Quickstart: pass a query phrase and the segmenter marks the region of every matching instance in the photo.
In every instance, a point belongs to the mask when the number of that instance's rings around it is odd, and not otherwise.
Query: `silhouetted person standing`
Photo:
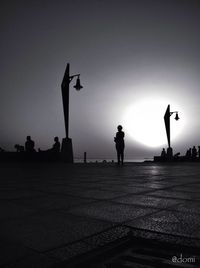
[[[31,136],[27,136],[27,139],[25,143],[25,151],[29,153],[35,152],[34,145],[35,147],[35,144],[33,140],[31,140]]]
[[[186,158],[188,159],[189,157],[189,148],[186,152],[185,157]]]
[[[192,155],[192,148],[189,148],[188,151],[188,158],[191,159]]]
[[[124,159],[124,148],[125,146],[124,141],[124,137],[125,135],[123,131],[122,130],[122,126],[120,125],[117,127],[118,131],[116,134],[116,137],[114,137],[114,140],[116,144],[117,156],[118,161],[118,165],[120,164],[120,160],[122,165],[123,165]]]
[[[193,146],[192,151],[192,159],[196,159],[197,155],[197,150],[195,146]]]
[[[186,152],[185,156],[186,158],[187,159],[191,159],[192,155],[192,149],[190,147]]]

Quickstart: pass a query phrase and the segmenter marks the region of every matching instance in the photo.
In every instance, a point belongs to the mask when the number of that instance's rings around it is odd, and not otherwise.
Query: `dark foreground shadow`
[[[64,160],[63,158],[63,154],[61,153],[45,152],[39,153],[29,153],[7,152],[2,152],[4,153],[0,153],[0,162],[45,162],[60,161]]]

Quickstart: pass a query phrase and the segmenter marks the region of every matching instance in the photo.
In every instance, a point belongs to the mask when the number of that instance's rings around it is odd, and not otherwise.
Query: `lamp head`
[[[179,121],[178,120],[180,119],[178,115],[178,113],[176,113],[175,120]]]
[[[80,80],[79,75],[76,82],[76,85],[73,87],[78,91],[80,90],[84,87],[80,84]]]

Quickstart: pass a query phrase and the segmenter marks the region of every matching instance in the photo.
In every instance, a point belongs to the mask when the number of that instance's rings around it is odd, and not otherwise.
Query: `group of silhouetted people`
[[[17,152],[36,153],[34,152],[36,152],[35,147],[35,143],[31,138],[31,136],[27,136],[25,144],[25,146],[24,146],[17,144],[14,146]],[[40,150],[40,148],[39,147],[38,152],[46,152],[59,153],[60,151],[60,145],[59,138],[57,137],[54,138],[54,143],[52,147],[52,148],[49,149],[44,151],[45,150]]]
[[[185,157],[184,155],[184,159],[189,160],[195,160],[200,159],[200,146],[198,146],[198,150],[194,145],[193,147],[188,149],[186,152]],[[161,154],[161,158],[163,159],[167,159],[168,157],[168,155],[165,149],[166,148],[163,148]],[[173,156],[174,159],[178,159],[180,155],[180,153],[177,153],[174,155]]]
[[[115,145],[117,152],[117,161],[118,165],[123,165],[124,163],[124,150],[125,146],[124,139],[125,134],[122,130],[122,126],[120,125],[118,125],[117,130],[118,128],[118,132],[117,132],[115,137],[114,138]],[[15,146],[16,151],[19,152],[34,153],[36,152],[35,147],[35,143],[31,138],[31,136],[27,136],[26,139],[25,146],[24,146],[17,144]],[[43,152],[58,153],[60,152],[60,145],[59,138],[57,137],[54,138],[54,142],[53,147],[47,150],[41,150],[39,147],[38,151],[39,153]]]
[[[194,145],[191,149],[190,147],[186,152],[185,157],[188,159],[195,159],[199,158],[200,160],[200,146],[198,146],[198,151],[197,149]]]

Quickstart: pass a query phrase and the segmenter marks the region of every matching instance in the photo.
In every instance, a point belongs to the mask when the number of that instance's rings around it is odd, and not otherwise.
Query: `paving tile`
[[[158,189],[162,189],[171,187],[171,186],[157,182],[153,181],[152,182],[148,182],[140,183],[135,184],[135,185],[131,184],[128,186],[136,187],[134,186],[141,187],[149,188]]]
[[[108,244],[109,243],[114,242],[119,239],[126,237],[129,234],[130,230],[131,229],[123,226],[116,226],[118,227],[114,227],[106,231],[96,235],[94,235],[88,238],[84,239],[84,242],[88,243],[88,244],[93,246],[96,247],[102,247]]]
[[[200,231],[198,226],[197,228],[193,228],[192,236],[198,239],[199,243],[198,245],[200,248]]]
[[[32,196],[43,196],[44,194],[40,192],[31,191],[23,190],[18,190],[14,189],[16,190],[6,190],[4,191],[0,190],[0,200],[7,200],[24,198]]]
[[[170,209],[182,212],[189,213],[195,213],[200,214],[200,201],[192,201],[189,200],[182,202],[171,208]]]
[[[0,238],[0,268],[2,264],[3,265],[10,264],[8,263],[13,262],[15,263],[16,261],[28,256],[34,252],[30,249],[26,248],[23,244],[19,243],[19,241],[15,241],[12,236],[10,239],[6,237],[3,235],[1,235]]]
[[[6,268],[44,268],[49,268],[55,265],[59,262],[56,258],[50,257],[40,253],[33,252],[32,254],[25,257],[21,259],[19,259],[4,266]]]
[[[0,203],[0,222],[3,221],[4,221],[17,218],[25,217],[29,215],[34,214],[34,209],[24,207],[11,202],[12,201],[1,200]]]
[[[174,187],[172,190],[175,191],[186,192],[199,193],[200,195],[200,185],[194,184],[196,185],[192,184],[192,186],[190,183],[189,185],[179,186]]]
[[[199,226],[200,219],[200,215],[194,214],[185,213],[173,211],[161,211],[149,216],[134,220],[126,224],[128,226],[134,227],[136,228],[149,230],[157,232],[166,233],[177,235],[187,236],[191,237],[194,232]]]
[[[0,228],[1,232],[9,239],[13,238],[23,244],[23,245],[38,251],[42,251],[61,246],[88,236],[96,233],[108,228],[112,227],[112,224],[104,221],[81,217],[65,213],[61,213],[55,212],[50,211],[50,212],[43,213],[40,215],[36,215],[28,217],[24,219],[19,219],[4,223],[0,223]]]
[[[150,240],[158,241],[162,243],[169,243],[175,245],[179,245],[180,247],[180,248],[185,246],[189,247],[193,248],[192,247],[197,248],[197,252],[200,245],[200,239],[198,239],[195,235],[185,236],[176,235],[169,233],[152,232],[150,229],[150,231],[146,229],[139,229],[132,227],[131,229],[130,225],[128,228],[130,229],[129,235],[135,237],[133,238],[137,237]]]
[[[57,194],[66,195],[72,193],[72,192],[79,193],[83,192],[83,188],[79,187],[72,186],[60,185],[55,185],[57,186],[51,185],[46,185],[45,187],[45,185],[42,187],[40,187],[40,191],[47,194]]]
[[[148,193],[148,195],[158,196],[162,197],[166,197],[178,199],[187,199],[192,200],[192,199],[196,200],[200,200],[200,195],[198,193],[184,192],[175,191],[169,190],[171,191],[163,190],[160,190],[156,191]]]
[[[13,200],[12,203],[19,205],[22,207],[30,209],[33,211],[51,210],[60,209],[64,209],[66,210],[72,207],[77,206],[81,204],[92,202],[95,200],[87,198],[82,198],[70,196],[64,195],[66,196],[54,195],[45,195],[44,197],[30,198],[28,199],[26,198],[18,200]],[[1,219],[1,214],[0,217]]]
[[[94,190],[88,189],[90,190],[80,191],[82,192],[72,191],[70,193],[71,195],[86,198],[90,198],[103,200],[106,199],[110,199],[116,197],[125,195],[126,193],[119,191],[108,191],[98,190]]]
[[[145,187],[140,187],[134,186],[134,187],[123,185],[114,185],[116,184],[109,186],[110,187],[106,186],[101,187],[101,190],[109,191],[108,190],[112,191],[116,191],[124,193],[142,193],[151,192],[152,190],[151,188]]]
[[[93,248],[94,250],[94,246],[90,245],[87,243],[81,241],[79,242],[75,242],[77,243],[70,244],[66,246],[57,248],[46,252],[45,253],[46,256],[55,258],[59,260],[60,261],[65,261],[70,259],[78,255],[80,255],[92,250]]]
[[[131,219],[135,218],[152,213],[158,211],[155,209],[147,208],[143,208],[131,205],[123,204],[119,204],[112,202],[95,202],[97,203],[93,203],[85,205],[75,208],[69,210],[69,212],[74,214],[76,215],[80,215],[94,218],[104,220],[115,223],[121,223]]]
[[[180,200],[169,199],[158,197],[149,196],[145,195],[130,195],[130,194],[125,196],[113,199],[112,198],[112,202],[116,202],[118,203],[138,205],[146,207],[163,208],[172,207],[170,206],[175,206],[181,202]]]

